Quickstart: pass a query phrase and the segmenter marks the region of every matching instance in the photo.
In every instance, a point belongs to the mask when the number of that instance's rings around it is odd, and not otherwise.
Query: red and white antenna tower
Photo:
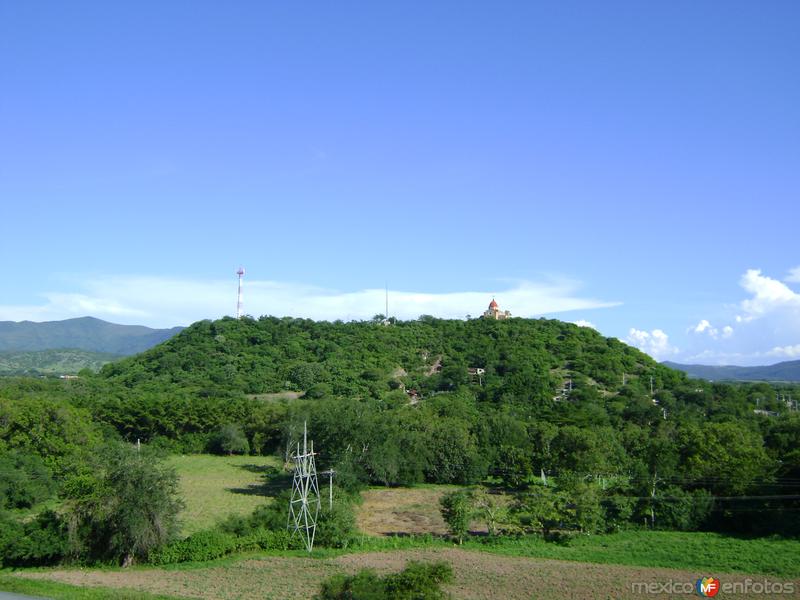
[[[244,268],[240,266],[236,273],[238,276],[238,290],[236,312],[236,318],[241,319],[243,315],[243,295],[242,291],[243,283],[243,277],[245,273]]]

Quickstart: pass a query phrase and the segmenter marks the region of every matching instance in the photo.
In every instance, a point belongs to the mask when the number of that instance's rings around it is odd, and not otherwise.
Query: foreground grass
[[[770,575],[786,578],[800,578],[800,540],[773,538],[751,538],[733,537],[714,533],[655,531],[630,531],[613,534],[575,537],[565,544],[546,542],[539,536],[528,536],[520,538],[500,538],[474,537],[465,541],[461,548],[506,556],[540,558],[592,563],[705,571],[712,573],[740,573]],[[390,537],[381,538],[364,536],[346,553],[453,547],[452,543],[432,536]],[[343,551],[315,550],[315,556],[343,555]]]
[[[772,575],[788,578],[800,578],[800,540],[773,538],[754,538],[734,537],[713,533],[691,532],[630,531],[607,535],[580,536],[563,545],[545,542],[538,537],[492,541],[472,541],[465,545],[471,549],[480,549],[497,554],[610,564],[650,567],[660,567],[706,571],[712,573],[743,573]]]
[[[211,527],[218,521],[231,514],[248,515],[259,505],[269,501],[270,489],[264,485],[264,475],[269,469],[281,466],[275,457],[246,456],[184,455],[170,457],[169,463],[175,467],[180,479],[181,494],[186,505],[180,516],[181,522],[181,535],[187,536],[195,532]]]
[[[152,594],[139,591],[114,588],[83,588],[52,581],[25,579],[0,572],[0,590],[43,597],[54,600],[107,600],[112,598],[116,600],[174,600],[178,597]]]
[[[490,547],[473,541],[460,547],[435,539],[398,538],[374,540],[359,545],[356,551],[316,551],[311,555],[273,552],[244,555],[201,564],[174,565],[166,568],[31,569],[13,576],[57,582],[89,589],[122,589],[124,593],[95,596],[66,593],[58,598],[153,598],[132,590],[185,598],[257,600],[271,599],[306,600],[315,594],[324,580],[337,573],[353,574],[364,568],[374,569],[381,574],[399,571],[411,561],[445,561],[453,568],[454,580],[445,590],[458,600],[530,600],[533,596],[539,600],[634,599],[641,598],[635,584],[677,581],[691,585],[699,577],[713,575],[728,583],[742,583],[748,579],[778,581],[774,575],[761,576],[753,572],[727,573],[724,568],[713,570],[698,566],[683,569],[538,558],[535,541],[519,540],[513,545],[496,544]],[[42,588],[28,588],[23,591],[46,594],[49,590]],[[774,552],[794,549],[780,546],[770,548]],[[741,598],[759,598],[754,594],[741,594]],[[4,579],[0,577],[0,589],[4,588]],[[793,583],[800,591],[800,579]]]

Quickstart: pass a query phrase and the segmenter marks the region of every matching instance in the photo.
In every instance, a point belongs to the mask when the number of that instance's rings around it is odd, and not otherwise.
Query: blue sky
[[[493,295],[517,316],[546,316],[590,323],[606,335],[620,337],[662,359],[712,363],[765,364],[800,356],[800,257],[796,236],[800,211],[800,5],[796,2],[405,2],[4,2],[0,6],[0,320],[49,320],[89,314],[117,322],[167,326],[234,313],[237,265],[246,267],[245,311],[335,319],[364,318],[383,311],[383,286],[389,281],[392,313],[408,319],[423,313],[454,317],[480,313]]]

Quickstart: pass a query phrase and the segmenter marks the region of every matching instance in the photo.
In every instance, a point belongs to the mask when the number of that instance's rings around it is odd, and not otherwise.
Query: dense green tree
[[[131,565],[136,558],[145,558],[150,551],[172,539],[177,531],[177,515],[182,506],[178,491],[178,480],[174,469],[167,467],[159,457],[146,449],[139,451],[129,446],[120,444],[106,448],[97,458],[94,470],[75,477],[67,488],[69,521],[73,550],[77,554],[121,559],[123,566]]]

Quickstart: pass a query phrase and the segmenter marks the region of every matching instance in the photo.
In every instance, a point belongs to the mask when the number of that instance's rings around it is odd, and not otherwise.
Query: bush
[[[217,530],[207,530],[196,533],[183,540],[171,543],[151,552],[148,562],[155,565],[160,565],[213,560],[235,552],[242,552],[259,550],[287,550],[300,548],[299,539],[293,539],[289,532],[285,530],[277,531],[262,530],[254,531],[244,536],[237,536]]]
[[[410,562],[403,571],[381,578],[370,570],[364,570],[353,576],[337,575],[324,582],[319,593],[315,598],[319,600],[437,600],[448,598],[439,586],[452,580],[452,570],[449,564],[442,562],[429,564]]]
[[[446,594],[439,589],[440,584],[452,581],[452,568],[447,562],[439,562],[428,564],[417,562],[410,562],[403,571],[386,577],[384,581],[388,599],[418,599],[432,600],[446,598]]]
[[[30,454],[23,454],[15,452],[10,452],[0,457],[0,508],[30,508],[52,496],[56,487],[49,470],[38,456]]]
[[[59,561],[67,554],[68,546],[68,538],[65,524],[54,511],[45,511],[29,522],[22,524],[8,516],[0,515],[0,566],[38,566],[54,564]]]
[[[238,536],[246,536],[260,530],[285,531],[287,527],[288,507],[290,492],[286,490],[274,498],[272,502],[258,506],[249,516],[230,515],[218,525],[220,530],[226,533]]]
[[[240,425],[230,424],[221,427],[212,440],[211,445],[211,449],[216,453],[226,454],[230,455],[235,454],[245,454],[249,453],[250,449],[249,443]]]
[[[185,562],[214,560],[237,550],[237,537],[220,531],[212,530],[197,532],[187,538],[161,547],[151,552],[147,562],[158,565]]]
[[[323,501],[322,508],[319,515],[315,537],[315,543],[325,547],[336,548],[344,548],[348,546],[354,536],[355,528],[355,515],[351,504],[345,499],[335,499],[332,508],[329,510],[327,501]]]
[[[689,531],[697,530],[709,516],[713,503],[713,496],[704,489],[686,491],[677,486],[667,486],[661,493],[665,498],[656,497],[655,509],[656,527],[664,529],[671,529]]]
[[[447,494],[440,499],[441,513],[452,535],[458,539],[460,545],[467,533],[473,512],[472,497],[467,491],[456,491]]]

